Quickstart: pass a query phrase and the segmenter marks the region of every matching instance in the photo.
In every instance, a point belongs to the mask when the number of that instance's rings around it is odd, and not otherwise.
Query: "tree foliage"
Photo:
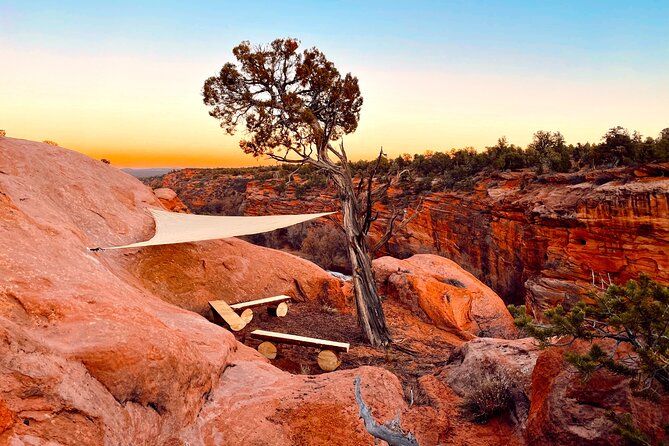
[[[307,158],[323,167],[327,167],[327,154],[320,152],[329,150],[337,159],[342,160],[342,153],[328,146],[330,142],[356,130],[363,101],[357,79],[350,74],[342,76],[333,64],[316,47],[298,53],[299,41],[290,39],[275,39],[269,46],[253,46],[246,40],[232,50],[238,64],[226,63],[217,75],[205,80],[203,91],[204,103],[212,108],[208,114],[221,121],[220,126],[229,134],[236,132],[240,126],[245,127],[249,138],[240,140],[240,147],[247,153],[257,156],[268,156],[281,161],[303,163]]]
[[[533,140],[528,146],[527,150],[530,157],[535,157],[533,162],[542,173],[546,169],[557,172],[568,172],[571,166],[571,160],[569,150],[565,143],[563,135],[559,132],[554,132],[538,131],[533,136]]]
[[[568,310],[559,306],[544,312],[545,322],[538,322],[528,315],[524,306],[519,307],[509,306],[517,325],[523,328],[545,346],[569,344],[578,339],[592,342],[590,350],[583,354],[569,352],[565,358],[587,376],[602,367],[615,373],[633,377],[631,383],[636,392],[645,395],[654,395],[658,385],[669,391],[669,288],[652,281],[648,275],[641,275],[639,281],[630,280],[623,286],[610,284],[604,293],[592,296],[594,303],[579,302]]]

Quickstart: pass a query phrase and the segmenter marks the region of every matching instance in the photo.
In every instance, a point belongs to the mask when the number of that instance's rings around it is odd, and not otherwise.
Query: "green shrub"
[[[669,288],[652,281],[648,275],[642,274],[638,281],[630,280],[623,286],[609,285],[604,293],[598,295],[592,294],[593,305],[581,301],[568,310],[559,305],[544,312],[545,322],[534,321],[527,313],[525,307],[509,306],[516,325],[524,329],[546,346],[551,346],[556,338],[563,345],[566,339],[580,339],[592,342],[592,348],[585,354],[567,353],[566,359],[581,371],[587,377],[600,368],[608,369],[614,373],[634,377],[630,383],[636,392],[649,396],[656,394],[656,385],[660,385],[669,392]],[[617,350],[630,347],[636,355],[620,355],[622,359],[616,359]],[[601,341],[615,340],[613,347],[607,348]]]

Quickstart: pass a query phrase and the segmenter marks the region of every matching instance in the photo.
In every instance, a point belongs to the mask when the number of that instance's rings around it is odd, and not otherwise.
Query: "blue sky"
[[[482,148],[504,135],[517,144],[526,145],[535,130],[561,130],[569,142],[598,140],[608,127],[622,125],[654,137],[669,121],[669,1],[599,2],[444,1],[440,2],[305,2],[151,2],[9,1],[0,0],[0,60],[6,61],[0,73],[0,125],[13,137],[56,140],[62,145],[96,156],[106,155],[134,165],[161,164],[157,151],[161,149],[172,164],[252,164],[239,157],[236,137],[224,136],[201,102],[199,94],[203,81],[231,57],[231,48],[242,40],[261,43],[288,36],[299,38],[306,46],[318,46],[341,70],[358,76],[365,101],[359,130],[347,140],[352,152],[362,158],[370,158],[382,144],[390,153],[417,152],[467,146]]]

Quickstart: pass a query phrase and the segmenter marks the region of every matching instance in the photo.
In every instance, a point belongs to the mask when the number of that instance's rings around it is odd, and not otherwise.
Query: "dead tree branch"
[[[360,384],[360,376],[357,376],[354,381],[355,387],[355,395],[359,408],[359,415],[363,420],[367,431],[374,437],[385,441],[391,446],[420,446],[412,433],[405,433],[400,426],[399,416],[395,419],[388,423],[380,425],[374,419],[370,409],[364,402],[361,395]]]
[[[401,231],[412,221],[418,216],[422,208],[423,199],[421,198],[413,213],[409,216],[405,209],[403,218],[395,228],[395,222],[399,216],[399,212],[396,210],[392,213],[385,231],[382,237],[378,240],[376,244],[371,247],[370,252],[373,254],[386,244],[394,234]]]

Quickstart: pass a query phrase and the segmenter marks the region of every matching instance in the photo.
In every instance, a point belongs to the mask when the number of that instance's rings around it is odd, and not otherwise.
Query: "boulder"
[[[224,374],[221,384],[210,396],[211,403],[206,405],[200,417],[203,424],[199,427],[205,444],[275,445],[279,446],[306,445],[373,445],[372,436],[367,433],[359,417],[354,395],[354,378],[360,375],[362,396],[366,404],[370,406],[377,421],[382,423],[392,419],[406,409],[401,386],[397,378],[385,370],[368,367],[315,376],[280,374],[270,365],[257,362],[239,361]]]
[[[165,208],[170,211],[175,212],[186,213],[190,213],[188,207],[180,200],[175,191],[169,188],[158,188],[153,190],[154,194]]]
[[[490,338],[477,338],[463,344],[452,353],[443,372],[443,378],[458,395],[463,397],[474,391],[487,379],[496,379],[505,384],[510,398],[512,419],[522,428],[526,425],[530,407],[530,398],[532,386],[532,375],[536,360],[540,352],[538,345],[534,339],[528,338],[513,340],[509,340]]]
[[[422,254],[401,260],[390,257],[384,257],[374,260],[373,265],[378,286],[381,293],[388,298],[399,300],[415,313],[440,328],[462,331],[474,335],[506,337],[514,336],[517,331],[513,324],[513,320],[504,303],[493,291],[451,260],[436,255]]]

